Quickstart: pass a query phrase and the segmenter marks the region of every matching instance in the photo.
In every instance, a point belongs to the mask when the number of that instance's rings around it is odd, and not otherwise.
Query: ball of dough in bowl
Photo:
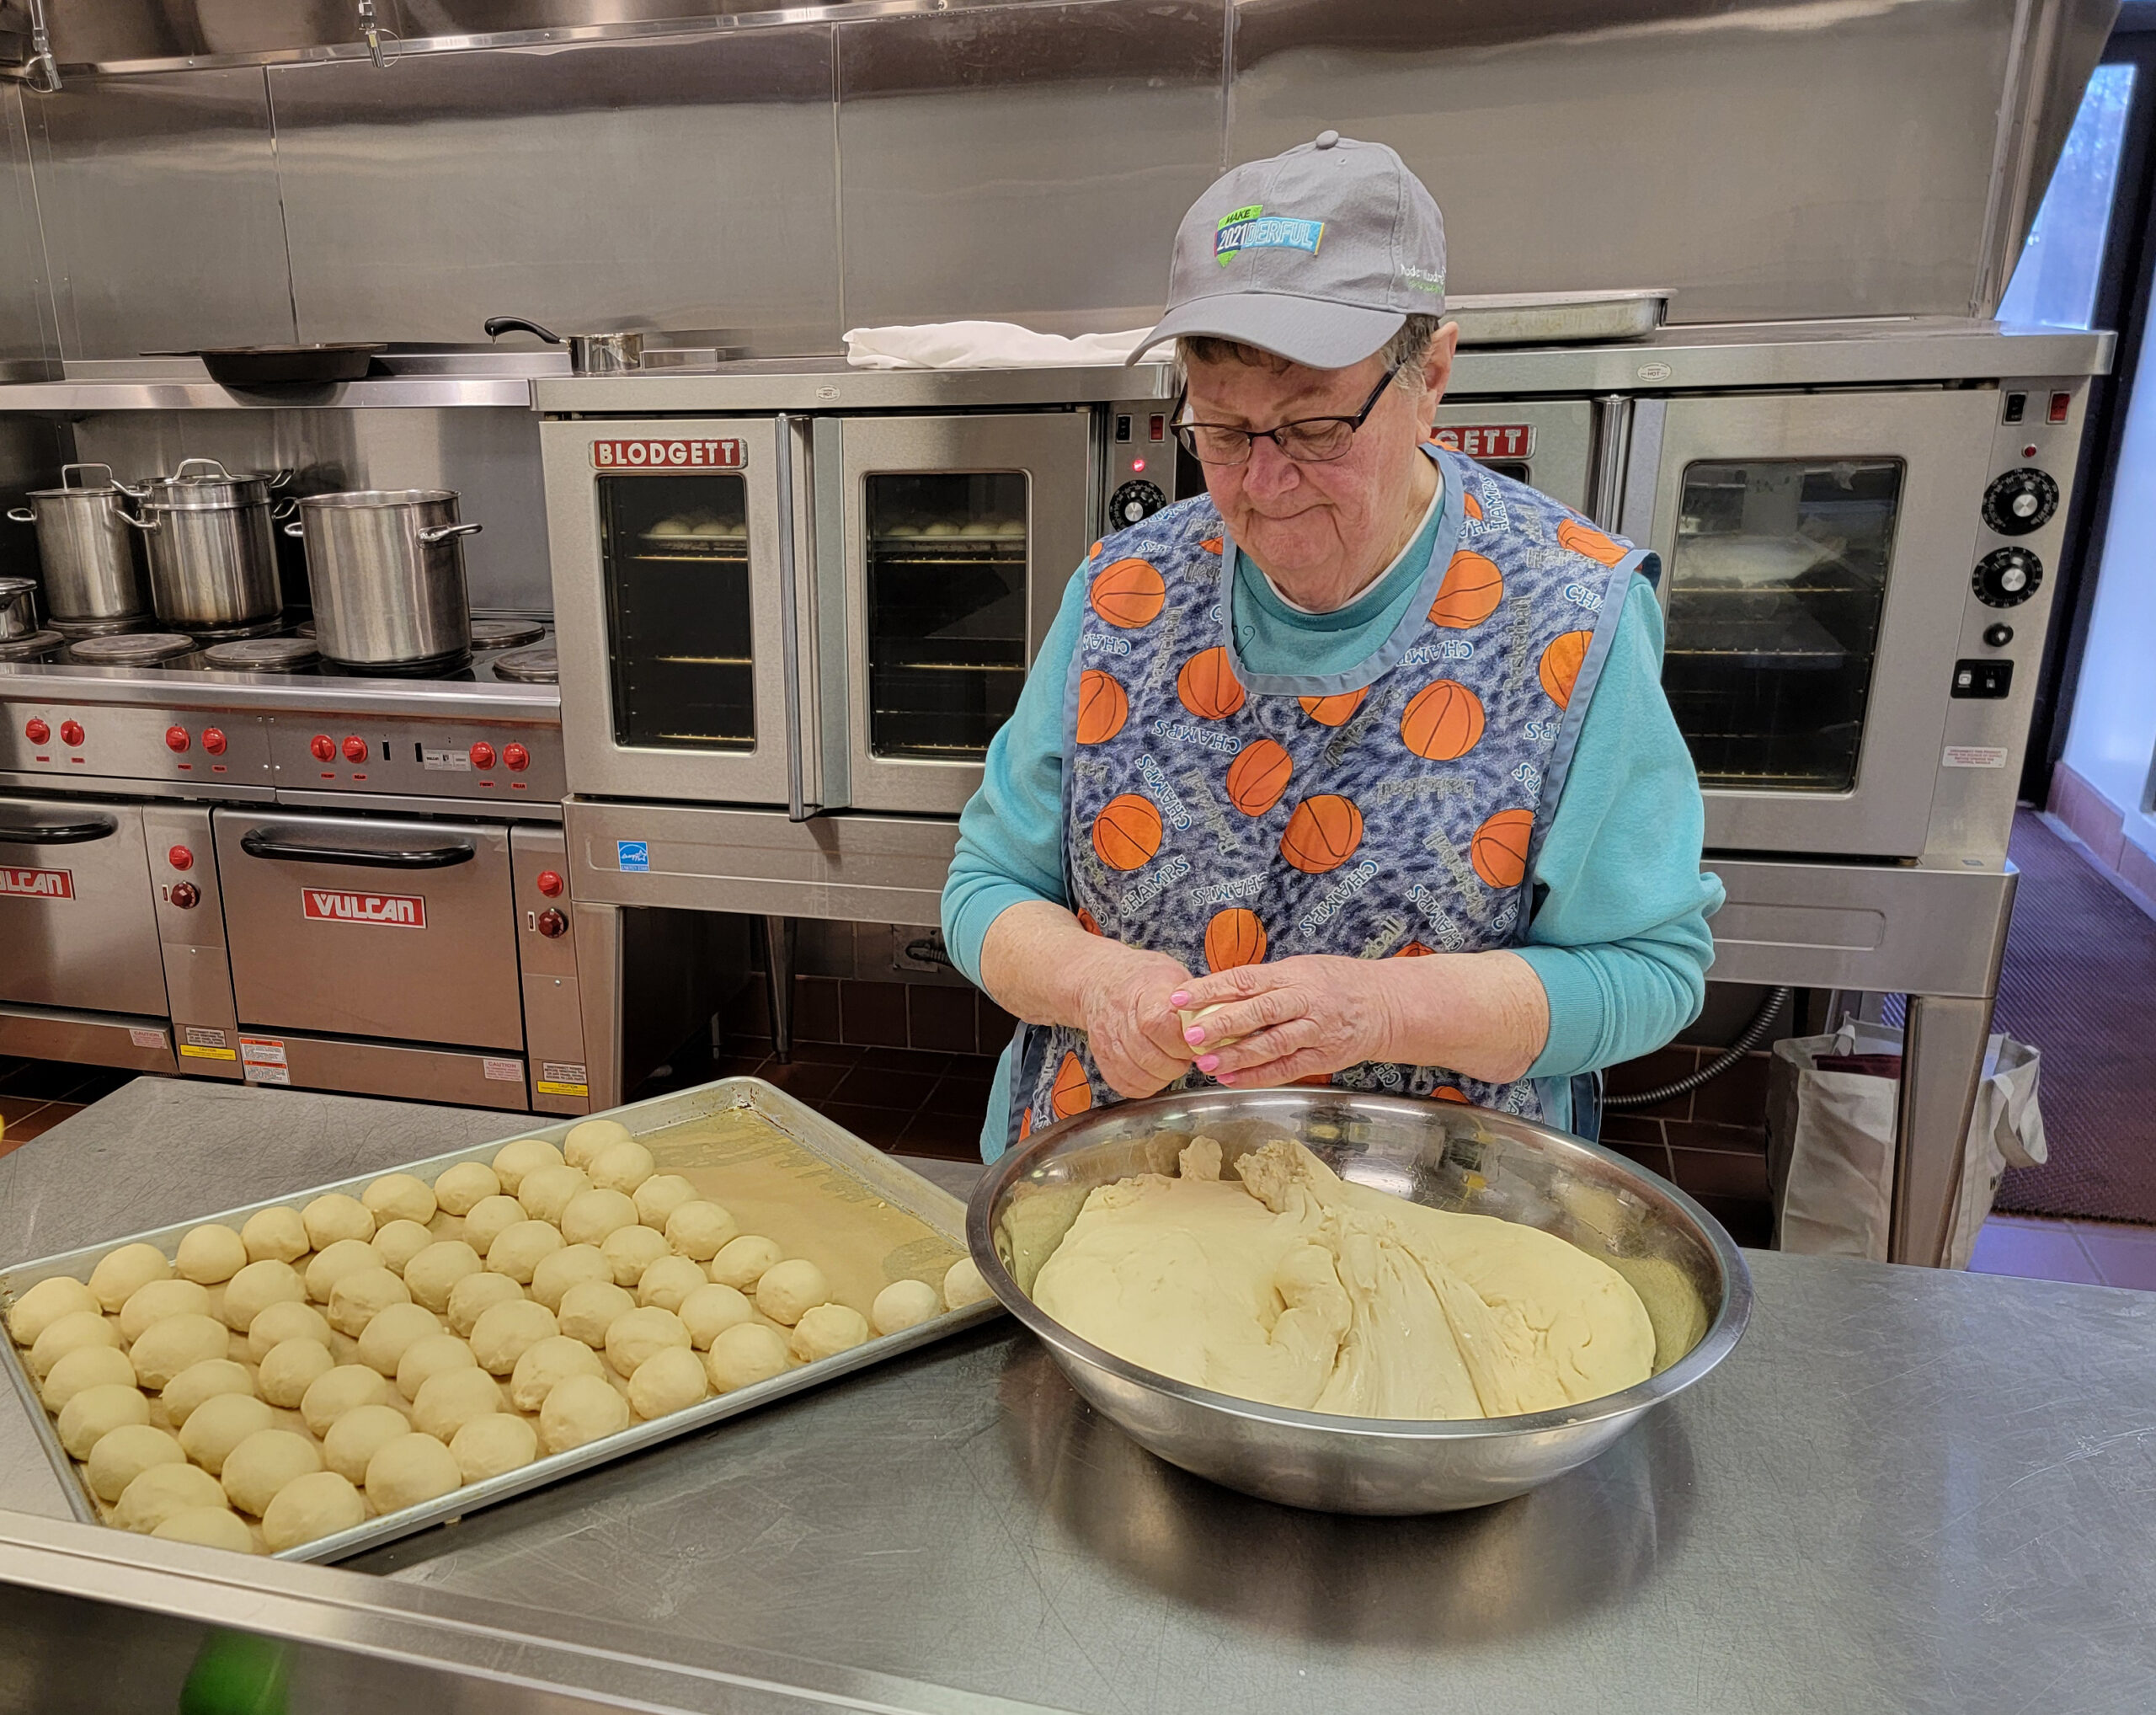
[[[871,1337],[867,1321],[857,1311],[841,1304],[826,1303],[807,1309],[795,1325],[789,1347],[793,1355],[804,1363],[832,1357],[865,1343]]]
[[[221,1475],[224,1494],[238,1510],[259,1517],[278,1492],[293,1479],[323,1468],[322,1456],[314,1442],[296,1431],[272,1427],[247,1436],[227,1456]]]
[[[887,1335],[921,1325],[940,1314],[943,1306],[936,1287],[918,1280],[905,1280],[890,1283],[878,1293],[872,1306],[870,1322],[878,1333]]]
[[[518,1417],[501,1412],[472,1418],[456,1430],[449,1445],[466,1483],[478,1483],[533,1462],[538,1451],[536,1427]]]
[[[318,1437],[323,1436],[339,1418],[350,1411],[367,1405],[387,1403],[391,1383],[378,1370],[362,1364],[338,1365],[313,1381],[304,1392],[299,1408],[309,1430]]]
[[[227,1280],[248,1262],[250,1257],[241,1235],[228,1226],[213,1223],[194,1227],[182,1238],[176,1253],[176,1270],[182,1278],[205,1286]]]
[[[746,1293],[755,1286],[763,1274],[783,1259],[783,1252],[775,1242],[760,1235],[743,1235],[726,1244],[711,1260],[708,1274],[715,1283],[730,1285]]]
[[[339,1282],[350,1274],[384,1267],[382,1256],[368,1240],[345,1239],[337,1241],[309,1259],[304,1276],[308,1296],[315,1302],[327,1305]]]
[[[604,1344],[606,1331],[614,1321],[637,1307],[635,1298],[627,1290],[610,1282],[591,1281],[572,1286],[563,1296],[558,1318],[561,1333],[596,1349]]]
[[[739,1325],[721,1333],[714,1341],[706,1360],[707,1373],[715,1390],[722,1393],[747,1386],[780,1374],[788,1369],[788,1352],[785,1338],[766,1324],[754,1322]]]
[[[560,1223],[563,1235],[571,1245],[600,1246],[613,1231],[638,1224],[637,1209],[630,1197],[619,1189],[595,1188],[582,1192],[572,1199],[563,1210]]]
[[[710,1388],[702,1360],[696,1352],[686,1348],[670,1348],[658,1352],[639,1366],[628,1381],[628,1398],[637,1417],[649,1420],[688,1408],[707,1397]]]
[[[428,1226],[408,1220],[392,1220],[379,1227],[371,1242],[382,1258],[385,1266],[401,1275],[413,1258],[436,1242]]]
[[[405,1350],[416,1340],[444,1332],[442,1322],[431,1312],[414,1302],[389,1305],[372,1318],[358,1338],[355,1354],[359,1361],[387,1377],[393,1377]]]
[[[121,1338],[131,1346],[155,1322],[179,1315],[209,1315],[211,1298],[205,1286],[184,1279],[170,1278],[147,1283],[131,1296],[118,1314]]]
[[[451,1290],[461,1280],[483,1270],[483,1260],[470,1243],[462,1240],[434,1241],[406,1264],[402,1277],[414,1301],[436,1314],[446,1311]]]
[[[953,1264],[945,1275],[942,1295],[949,1308],[955,1311],[989,1300],[994,1296],[983,1278],[977,1265],[971,1258],[963,1258]]]
[[[413,1431],[408,1418],[390,1404],[360,1405],[337,1419],[323,1439],[323,1452],[327,1467],[354,1483],[363,1483],[369,1461],[380,1447]]]
[[[257,1388],[254,1375],[243,1364],[227,1358],[206,1360],[186,1368],[166,1384],[161,1396],[166,1415],[176,1428],[184,1426],[200,1407],[212,1398],[227,1395],[255,1396]]]
[[[664,1235],[672,1251],[701,1264],[708,1264],[718,1251],[739,1235],[739,1222],[723,1205],[701,1198],[679,1205],[667,1219]]]
[[[297,1210],[286,1206],[275,1206],[254,1212],[243,1225],[240,1234],[250,1263],[268,1260],[290,1264],[312,1248],[303,1221]]]
[[[67,1276],[55,1276],[39,1282],[26,1290],[8,1311],[8,1332],[19,1347],[30,1348],[45,1328],[62,1316],[80,1312],[101,1313],[103,1306],[85,1282]]]
[[[302,1208],[302,1219],[312,1248],[319,1251],[344,1239],[363,1241],[371,1238],[376,1224],[374,1214],[359,1199],[342,1193],[328,1193],[314,1198]]]
[[[563,1164],[563,1152],[552,1144],[537,1139],[521,1139],[506,1144],[493,1157],[492,1167],[504,1192],[514,1198],[525,1178],[532,1172]]]
[[[594,1187],[631,1194],[655,1173],[655,1162],[650,1150],[632,1140],[612,1143],[595,1155],[586,1169]]]
[[[509,1228],[530,1219],[522,1205],[515,1198],[505,1194],[485,1199],[464,1216],[463,1241],[483,1258],[497,1237]]]
[[[635,1287],[647,1267],[660,1258],[670,1253],[663,1233],[649,1226],[638,1225],[616,1230],[602,1243],[600,1248],[612,1269],[615,1283],[624,1287]]]
[[[378,1451],[368,1462],[365,1481],[367,1499],[381,1514],[392,1513],[444,1495],[462,1486],[462,1476],[446,1445],[430,1434],[413,1433],[392,1441]]]
[[[148,1534],[155,1537],[242,1553],[255,1552],[253,1537],[245,1521],[224,1506],[187,1508],[166,1518]]]
[[[281,1342],[263,1360],[258,1371],[258,1386],[262,1397],[273,1405],[287,1409],[297,1409],[307,1390],[315,1381],[337,1366],[334,1359],[324,1342],[302,1337]]]
[[[328,1302],[328,1319],[334,1330],[357,1338],[376,1316],[392,1306],[410,1303],[410,1292],[400,1277],[385,1266],[352,1271],[339,1280]]]
[[[707,1281],[703,1270],[695,1261],[685,1257],[670,1254],[655,1260],[638,1280],[638,1296],[641,1303],[675,1312],[688,1295]]]
[[[827,1278],[816,1264],[801,1258],[782,1261],[765,1272],[758,1282],[755,1296],[755,1306],[764,1315],[788,1326],[794,1325],[808,1309],[830,1301],[830,1290]]]
[[[223,1506],[226,1498],[216,1478],[184,1461],[152,1466],[129,1484],[115,1505],[111,1523],[123,1530],[147,1534],[179,1513],[199,1509]]]
[[[718,1335],[730,1328],[755,1319],[755,1310],[745,1296],[734,1288],[707,1282],[694,1290],[683,1301],[677,1312],[695,1347],[707,1349]]]
[[[249,1354],[257,1364],[276,1345],[289,1338],[310,1338],[321,1341],[327,1348],[333,1334],[328,1320],[320,1310],[302,1300],[282,1300],[266,1306],[248,1324],[245,1331]]]
[[[462,1339],[450,1334],[424,1336],[408,1347],[399,1363],[396,1380],[398,1390],[408,1399],[414,1399],[426,1381],[442,1373],[478,1367],[471,1347]]]
[[[413,1418],[417,1429],[446,1443],[465,1423],[479,1417],[503,1411],[504,1403],[499,1384],[483,1370],[453,1370],[437,1375],[423,1386],[414,1402]]]
[[[173,1316],[152,1324],[129,1349],[139,1384],[147,1389],[161,1389],[184,1370],[195,1364],[225,1356],[230,1346],[229,1330],[214,1317],[200,1313]]]
[[[226,1459],[239,1443],[258,1431],[275,1427],[275,1413],[268,1403],[250,1393],[219,1394],[199,1406],[179,1430],[179,1442],[188,1456],[213,1476],[221,1475]]]
[[[57,1432],[65,1451],[75,1459],[87,1459],[99,1439],[123,1426],[147,1424],[150,1408],[147,1397],[135,1386],[108,1384],[86,1389],[74,1397],[59,1415]]]
[[[112,1346],[94,1345],[78,1348],[59,1360],[43,1379],[40,1393],[47,1409],[57,1414],[79,1393],[90,1387],[105,1385],[136,1386],[136,1374],[128,1354]]]
[[[615,1144],[633,1141],[633,1135],[621,1122],[605,1118],[585,1120],[573,1127],[565,1136],[563,1152],[568,1164],[585,1168],[601,1151]]]
[[[72,1312],[47,1325],[29,1352],[27,1360],[31,1373],[41,1381],[66,1355],[88,1347],[101,1347],[121,1350],[125,1344],[120,1328],[99,1311]]]
[[[696,1189],[689,1180],[678,1174],[654,1174],[634,1187],[633,1201],[638,1221],[649,1227],[663,1230],[668,1217],[680,1205],[697,1199]]]
[[[567,1166],[542,1168],[526,1176],[517,1193],[517,1200],[532,1219],[558,1224],[568,1204],[577,1196],[591,1189],[588,1177],[581,1168]]]
[[[249,1263],[227,1284],[221,1316],[227,1326],[237,1332],[248,1333],[255,1317],[274,1302],[305,1302],[307,1296],[302,1277],[285,1260],[264,1259]]]
[[[542,1340],[528,1348],[517,1361],[510,1382],[510,1400],[519,1412],[537,1413],[555,1386],[574,1375],[603,1376],[600,1361],[592,1345],[563,1333]]]
[[[677,1314],[657,1306],[648,1306],[632,1311],[614,1321],[606,1332],[605,1348],[607,1360],[621,1376],[631,1376],[657,1352],[671,1348],[687,1349],[691,1344],[689,1332]]]
[[[504,1231],[488,1249],[487,1268],[521,1285],[528,1284],[538,1263],[552,1252],[563,1248],[564,1241],[558,1229],[547,1221],[535,1219],[521,1221]]]
[[[523,1287],[504,1274],[482,1272],[460,1280],[451,1291],[446,1312],[451,1331],[467,1337],[480,1315],[497,1304],[520,1300],[526,1296]]]
[[[380,1226],[392,1221],[408,1221],[423,1226],[433,1218],[437,1208],[436,1194],[424,1182],[408,1173],[393,1173],[375,1179],[366,1187],[360,1199]]]
[[[549,1392],[540,1413],[540,1439],[549,1453],[558,1453],[602,1438],[629,1427],[632,1412],[627,1400],[600,1376],[580,1375],[565,1378]]]
[[[188,1457],[179,1441],[168,1432],[144,1424],[119,1427],[100,1439],[92,1451],[87,1463],[88,1481],[93,1493],[108,1504],[115,1503],[134,1479],[152,1466],[184,1462]]]
[[[473,1327],[469,1343],[480,1367],[495,1375],[509,1375],[525,1350],[538,1341],[556,1335],[560,1331],[554,1314],[542,1304],[528,1299],[497,1305],[483,1312]]]
[[[88,1285],[101,1309],[117,1312],[136,1290],[152,1281],[169,1278],[173,1272],[172,1264],[157,1248],[143,1242],[121,1247],[104,1255],[93,1270]]]
[[[261,1517],[264,1540],[273,1552],[280,1552],[354,1527],[365,1521],[366,1506],[358,1491],[346,1477],[333,1471],[323,1470],[297,1477],[277,1493]]]
[[[502,1182],[494,1168],[479,1161],[467,1161],[449,1167],[436,1178],[433,1189],[439,1209],[452,1215],[464,1216],[481,1200],[502,1193]]]
[[[600,1249],[594,1243],[573,1243],[543,1258],[534,1270],[529,1290],[530,1297],[551,1310],[557,1310],[567,1291],[577,1285],[595,1281],[612,1284],[612,1269]]]

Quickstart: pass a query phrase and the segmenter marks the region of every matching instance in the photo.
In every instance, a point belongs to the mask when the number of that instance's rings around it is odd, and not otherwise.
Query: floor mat
[[[2018,813],[2009,849],[2022,873],[2001,975],[1994,1027],[2037,1047],[2043,1054],[2040,1101],[2050,1151],[2044,1167],[2007,1173],[1996,1202],[1999,1210],[2156,1225],[2156,923],[2032,812]]]

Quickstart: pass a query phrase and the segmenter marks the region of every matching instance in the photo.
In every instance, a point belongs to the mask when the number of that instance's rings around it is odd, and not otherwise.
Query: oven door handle
[[[82,821],[20,826],[0,823],[0,843],[31,845],[86,843],[112,836],[117,831],[116,820],[101,817]]]
[[[802,823],[821,812],[821,804],[808,802],[804,777],[802,651],[805,643],[798,598],[797,551],[794,522],[793,416],[780,413],[774,420],[776,433],[774,468],[778,529],[779,587],[788,820]]]
[[[430,869],[451,867],[473,861],[477,850],[468,843],[398,850],[318,846],[277,837],[267,830],[249,829],[240,838],[241,849],[249,856],[261,859],[386,868]]]

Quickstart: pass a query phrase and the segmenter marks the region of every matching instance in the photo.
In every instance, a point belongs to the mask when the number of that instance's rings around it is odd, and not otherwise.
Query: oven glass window
[[[739,475],[600,475],[602,548],[609,611],[616,743],[643,747],[748,750],[755,744],[745,482]]]
[[[1025,676],[1028,479],[1021,473],[870,474],[865,480],[870,751],[879,757],[977,761],[1013,708]]]
[[[1663,683],[1704,786],[1833,793],[1854,788],[1904,474],[1902,460],[1880,457],[1699,462],[1686,468],[1672,564]]]

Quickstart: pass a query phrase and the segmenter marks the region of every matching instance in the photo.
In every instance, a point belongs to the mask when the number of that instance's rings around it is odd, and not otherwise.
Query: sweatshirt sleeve
[[[1694,764],[1660,686],[1663,619],[1652,588],[1634,577],[1533,878],[1540,902],[1519,953],[1544,983],[1550,1012],[1548,1039],[1529,1076],[1563,1077],[1632,1059],[1663,1045],[1700,1013],[1714,948],[1707,920],[1725,897],[1718,879],[1700,871],[1705,810]]]

